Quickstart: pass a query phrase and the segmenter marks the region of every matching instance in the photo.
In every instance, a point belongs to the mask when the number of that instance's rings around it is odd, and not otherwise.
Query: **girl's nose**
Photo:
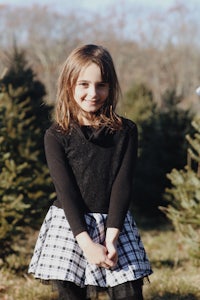
[[[90,97],[94,98],[97,94],[97,87],[94,85],[90,85],[89,89],[89,93]]]

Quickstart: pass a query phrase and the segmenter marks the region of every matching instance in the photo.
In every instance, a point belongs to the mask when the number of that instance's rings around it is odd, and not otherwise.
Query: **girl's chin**
[[[88,111],[84,110],[81,110],[81,115],[87,117],[87,118],[94,117],[95,113],[96,115],[97,110],[92,111],[86,110]]]
[[[93,114],[97,113],[97,112],[101,107],[102,106],[98,107],[81,107],[81,111],[86,114],[92,114],[93,116]]]

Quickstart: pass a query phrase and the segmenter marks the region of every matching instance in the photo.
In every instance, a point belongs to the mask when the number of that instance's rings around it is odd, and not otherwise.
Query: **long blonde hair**
[[[79,108],[75,101],[73,96],[74,92],[75,85],[79,75],[80,71],[85,67],[92,63],[97,64],[100,68],[103,82],[109,82],[109,94],[107,99],[102,107],[97,111],[95,115],[95,119],[99,125],[104,124],[109,127],[113,129],[119,129],[121,126],[121,119],[116,115],[115,110],[119,97],[121,93],[120,87],[112,58],[108,51],[104,47],[96,45],[91,44],[76,48],[73,50],[64,63],[58,80],[57,97],[56,96],[55,112],[54,116],[55,120],[63,130],[67,130],[72,120],[79,123],[78,118],[78,112]]]

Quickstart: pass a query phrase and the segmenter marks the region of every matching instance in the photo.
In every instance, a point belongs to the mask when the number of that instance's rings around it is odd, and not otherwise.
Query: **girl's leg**
[[[54,282],[58,290],[59,296],[59,300],[83,300],[90,299],[86,297],[86,288],[81,288],[76,285],[73,283],[72,282],[55,280]]]
[[[143,280],[139,280],[141,279],[132,282],[128,282],[124,284],[114,287],[108,289],[108,293],[110,297],[111,300],[144,300],[142,290],[143,284]]]

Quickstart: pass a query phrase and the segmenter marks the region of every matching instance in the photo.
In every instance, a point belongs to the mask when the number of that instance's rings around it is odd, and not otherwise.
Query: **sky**
[[[148,30],[149,22],[148,20],[151,20],[156,17],[162,20],[170,16],[179,11],[179,7],[186,5],[189,10],[193,12],[189,14],[192,19],[187,21],[189,22],[199,19],[200,4],[200,0],[130,0],[0,0],[0,6],[4,5],[13,7],[26,6],[30,7],[34,5],[48,6],[51,10],[56,11],[64,15],[67,13],[79,13],[79,18],[84,17],[84,19],[88,20],[96,14],[98,15],[109,16],[113,11],[115,9],[114,13],[119,14],[119,16],[126,16],[126,24],[125,33],[129,34],[129,28],[132,31],[133,24],[140,24],[142,23],[145,28],[142,30]],[[134,13],[134,18],[133,15],[133,11]]]
[[[106,8],[112,4],[124,3],[132,5],[140,6],[145,7],[148,9],[158,9],[158,8],[162,9],[166,9],[173,5],[173,4],[177,2],[177,0],[25,0],[27,1],[21,0],[0,0],[0,4],[3,4],[15,6],[30,6],[34,4],[43,5],[47,5],[61,9],[66,6],[70,7],[73,11],[73,9],[84,10],[93,12],[97,12],[100,10],[106,10]],[[184,3],[186,1],[184,0],[178,0],[179,4],[180,2]],[[199,1],[197,0],[192,0],[195,1]]]
[[[89,18],[94,14],[106,15],[107,11],[112,12],[113,6],[117,11],[119,6],[121,12],[121,7],[130,12],[134,10],[137,14],[134,17],[135,20],[140,19],[140,17],[145,18],[150,14],[156,14],[161,16],[169,10],[174,7],[181,5],[181,4],[186,5],[195,12],[199,12],[200,8],[200,0],[188,0],[190,1],[182,0],[0,0],[0,5],[9,5],[13,7],[15,6],[19,7],[20,6],[33,6],[34,4],[43,6],[48,5],[49,8],[55,11],[55,10],[63,14],[67,11],[68,12],[78,12]],[[123,4],[125,5],[116,6],[119,4]],[[199,18],[199,13],[197,17],[193,16]]]

